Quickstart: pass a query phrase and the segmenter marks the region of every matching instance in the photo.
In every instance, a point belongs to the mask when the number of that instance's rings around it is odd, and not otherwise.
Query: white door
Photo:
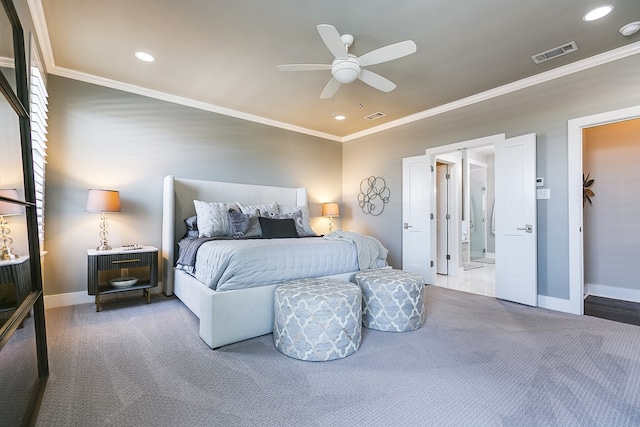
[[[463,273],[462,266],[460,259],[460,246],[462,190],[462,157],[460,150],[451,153],[434,155],[430,157],[432,167],[438,163],[446,164],[447,168],[447,173],[445,185],[447,196],[445,202],[447,206],[446,213],[444,214],[446,221],[446,252],[444,255],[447,266],[446,268],[447,272],[441,274],[456,275]],[[440,193],[442,192],[440,188],[436,187],[435,198],[434,196],[435,204],[431,203],[430,212],[438,212],[441,205]],[[432,221],[431,228],[431,232],[437,234],[435,221]],[[436,246],[432,244],[432,251],[436,252]],[[436,238],[435,244],[439,244]]]
[[[440,163],[436,165],[436,213],[435,217],[436,225],[436,266],[437,274],[449,275],[449,270],[449,207],[448,203],[449,199],[448,176],[448,165]]]
[[[403,211],[402,270],[416,273],[422,275],[426,284],[431,284],[432,271],[430,241],[430,206],[431,170],[429,162],[429,156],[423,155],[403,159]]]
[[[536,200],[536,134],[529,134],[508,139],[495,144],[495,211],[496,219],[495,223],[496,257],[495,265],[496,279],[496,297],[502,299],[532,306],[537,306],[537,223]]]

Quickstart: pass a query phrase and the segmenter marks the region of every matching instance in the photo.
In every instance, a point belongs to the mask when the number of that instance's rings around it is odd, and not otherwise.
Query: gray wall
[[[546,187],[551,189],[551,199],[538,201],[538,270],[539,294],[564,299],[569,299],[568,264],[567,154],[567,120],[640,104],[640,55],[636,55],[530,88],[345,143],[343,147],[343,210],[345,214],[343,228],[371,234],[377,237],[390,249],[390,264],[400,268],[402,256],[401,199],[402,186],[401,180],[402,158],[424,154],[426,149],[504,132],[508,137],[535,132],[537,136],[537,176],[544,177]],[[381,216],[375,217],[363,213],[359,208],[357,200],[361,179],[372,175],[384,177],[391,191],[391,199]]]
[[[161,179],[166,174],[192,178],[286,186],[308,187],[315,230],[326,233],[326,221],[319,217],[321,201],[340,200],[342,228],[373,235],[389,248],[391,265],[401,267],[401,158],[425,153],[425,149],[498,133],[514,136],[534,132],[538,135],[538,176],[543,176],[547,187],[551,189],[551,199],[540,201],[538,210],[539,294],[568,299],[567,164],[567,120],[640,104],[640,55],[627,58],[511,94],[345,143],[338,143],[58,77],[50,77],[50,143],[47,176],[46,234],[45,291],[47,295],[86,291],[86,249],[97,246],[98,215],[84,212],[87,188],[110,187],[121,191],[124,212],[110,215],[110,241],[115,245],[138,242],[160,246],[161,196]],[[361,180],[372,175],[385,177],[392,197],[381,216],[364,215],[356,202]]]
[[[84,212],[88,188],[109,188],[119,190],[122,202],[122,213],[109,214],[109,239],[112,247],[130,243],[142,243],[161,247],[162,177],[170,174],[184,178],[212,180],[291,187],[307,187],[313,226],[320,233],[326,233],[326,220],[319,217],[322,202],[340,199],[342,176],[340,143],[271,127],[51,75],[48,86],[50,97],[49,152],[46,176],[45,248],[48,252],[44,265],[45,295],[87,291],[87,249],[98,246],[99,214]]]

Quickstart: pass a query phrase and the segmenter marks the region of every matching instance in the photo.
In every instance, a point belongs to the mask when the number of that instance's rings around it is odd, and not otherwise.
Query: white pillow
[[[194,199],[194,204],[196,211],[199,237],[206,237],[229,236],[233,236],[233,229],[228,214],[229,209],[239,210],[239,205],[235,202],[220,203],[216,202],[205,202]]]
[[[306,205],[298,206],[296,207],[279,205],[278,208],[280,214],[293,214],[297,211],[301,211],[302,215],[302,226],[304,230],[303,234],[298,233],[301,237],[310,236],[318,236],[311,227],[310,224],[310,216],[308,208]]]

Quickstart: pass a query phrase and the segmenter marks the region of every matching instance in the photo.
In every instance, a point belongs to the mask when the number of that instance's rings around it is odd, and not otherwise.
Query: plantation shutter
[[[45,202],[44,198],[45,186],[45,172],[47,143],[48,99],[48,94],[46,89],[46,85],[41,72],[37,66],[32,65],[31,69],[30,84],[31,99],[30,103],[31,123],[31,133],[33,157],[33,162],[37,212],[38,232],[41,248],[44,248],[44,220]]]

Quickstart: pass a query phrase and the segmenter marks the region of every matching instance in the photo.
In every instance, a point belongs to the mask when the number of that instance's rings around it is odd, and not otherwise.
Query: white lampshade
[[[325,217],[338,217],[340,216],[339,207],[338,203],[334,202],[330,202],[328,203],[324,203],[322,206],[322,216]]]
[[[0,215],[5,216],[13,215],[17,215],[23,213],[23,206],[18,204],[11,203],[0,200]],[[19,200],[18,191],[15,189],[0,189],[0,196],[15,200]]]
[[[22,205],[6,202],[0,199],[0,242],[1,246],[0,251],[0,259],[5,260],[12,260],[18,258],[18,255],[14,254],[12,246],[14,240],[10,237],[11,231],[4,217],[7,216],[22,214],[24,209]],[[14,200],[19,200],[18,191],[15,189],[0,189],[0,196]]]
[[[88,212],[120,212],[121,210],[119,191],[102,189],[90,189],[88,195],[86,210]]]

